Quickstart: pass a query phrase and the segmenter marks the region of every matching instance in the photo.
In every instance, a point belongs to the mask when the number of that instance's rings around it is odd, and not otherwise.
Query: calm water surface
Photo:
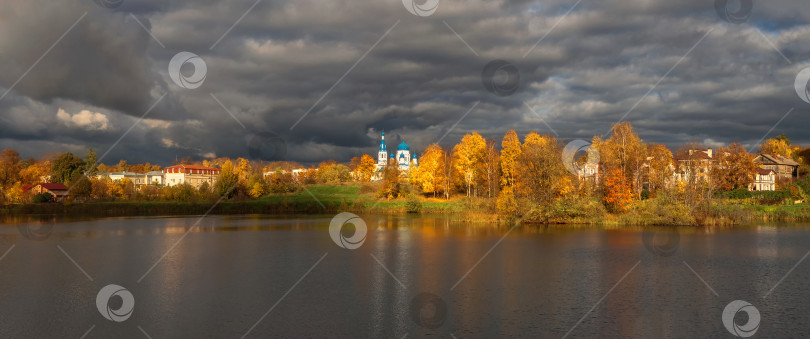
[[[722,326],[721,313],[732,300],[747,300],[759,310],[762,319],[756,337],[805,337],[809,336],[810,263],[804,262],[787,274],[810,250],[810,228],[806,225],[774,225],[721,229],[655,229],[659,234],[645,233],[640,229],[561,226],[508,228],[451,222],[448,218],[363,215],[369,230],[365,243],[355,251],[341,248],[330,238],[328,227],[331,216],[290,218],[210,216],[200,220],[196,217],[45,221],[54,228],[37,241],[34,233],[42,224],[38,221],[15,220],[0,225],[0,253],[7,253],[0,261],[0,338],[146,338],[220,338],[261,337],[359,337],[392,338],[431,336],[451,338],[508,336],[554,338],[567,337],[675,337],[679,338],[734,337]],[[130,318],[122,322],[107,321],[95,307],[98,290],[109,284],[121,285],[133,294],[136,305]],[[416,323],[411,314],[413,298],[429,292],[442,300],[415,311],[423,326]],[[109,301],[114,310],[123,302],[116,296]],[[736,317],[740,325],[746,321],[744,312]]]

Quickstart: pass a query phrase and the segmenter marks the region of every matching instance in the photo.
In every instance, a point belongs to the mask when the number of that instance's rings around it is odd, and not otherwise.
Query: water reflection
[[[255,336],[306,337],[363,337],[476,336],[561,337],[570,331],[572,337],[717,337],[727,335],[720,318],[724,306],[736,299],[751,301],[763,314],[760,336],[795,336],[810,331],[809,325],[798,320],[810,293],[810,271],[801,265],[774,290],[774,286],[809,249],[810,229],[807,225],[756,225],[733,228],[665,228],[569,225],[510,227],[455,222],[453,218],[388,215],[362,215],[369,229],[367,241],[357,250],[340,249],[329,237],[328,226],[332,215],[287,217],[231,216],[151,218],[68,219],[52,217],[6,218],[0,228],[0,251],[17,246],[0,264],[0,315],[0,337],[29,337],[80,336],[94,323],[100,337],[142,337],[141,331],[105,324],[91,302],[100,287],[112,283],[127,287],[136,298],[135,314],[125,324],[141,324],[155,337],[239,337],[275,304],[273,311],[255,328]],[[447,305],[443,321],[433,321],[437,304],[427,303],[428,313],[422,314],[431,326],[413,322],[412,301],[427,292]],[[678,235],[676,250],[662,255],[649,249],[644,233],[665,239]],[[49,237],[39,242],[23,236],[18,227],[37,228],[52,225]],[[90,282],[55,246],[63,248],[93,278]],[[302,276],[325,252],[329,255],[302,280]],[[44,323],[31,323],[30,318],[51,319]],[[163,256],[152,272],[145,274]]]

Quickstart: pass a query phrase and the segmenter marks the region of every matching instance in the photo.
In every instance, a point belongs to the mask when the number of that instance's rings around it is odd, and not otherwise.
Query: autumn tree
[[[86,166],[85,170],[88,177],[89,176],[95,176],[98,172],[97,167],[97,156],[95,152],[92,148],[89,148],[86,153],[84,161]]]
[[[715,154],[711,174],[713,185],[716,189],[724,190],[747,189],[748,185],[753,182],[757,166],[753,161],[754,155],[750,154],[740,143],[733,143],[728,146],[719,148]]]
[[[316,175],[317,177],[317,182],[327,184],[334,184],[349,181],[351,177],[350,169],[346,166],[338,163],[332,160],[330,160],[319,163]]]
[[[81,176],[74,182],[70,191],[71,195],[77,198],[84,199],[91,197],[92,189],[92,184],[90,178],[85,176]]]
[[[517,175],[516,170],[517,163],[521,153],[521,144],[517,134],[514,130],[509,130],[505,135],[501,143],[500,165],[501,171],[501,178],[500,182],[502,187],[512,186],[515,184]]]
[[[234,168],[233,164],[230,160],[226,160],[223,164],[215,186],[215,191],[219,196],[223,196],[226,198],[230,198],[234,196],[236,192],[236,187],[239,182],[239,177]]]
[[[791,142],[789,138],[783,134],[774,138],[768,139],[763,142],[760,146],[760,151],[761,153],[778,155],[795,160],[799,160],[800,156],[800,147],[791,145]]]
[[[20,156],[17,151],[10,149],[4,149],[0,155],[0,189],[6,189],[10,187],[20,179],[20,171],[22,167],[20,161]]]
[[[101,178],[91,178],[91,197],[94,199],[107,199],[112,197],[111,188],[111,181],[108,177]]]
[[[268,191],[267,185],[261,174],[255,173],[249,179],[247,187],[248,191],[248,195],[253,198],[259,198],[265,195]]]
[[[633,198],[633,194],[631,185],[625,174],[623,174],[619,168],[615,168],[606,173],[603,186],[604,192],[603,200],[606,207],[613,212],[623,212],[627,210],[632,202]]]
[[[69,186],[74,181],[79,179],[83,175],[83,171],[85,167],[84,161],[80,158],[69,152],[61,155],[52,162],[51,179],[54,182],[65,184]]]
[[[374,174],[376,168],[376,164],[374,158],[367,154],[363,154],[358,161],[356,168],[354,170],[358,176],[358,180],[362,182],[369,182]]]
[[[115,170],[120,172],[129,171],[129,166],[126,160],[122,159],[121,159],[115,167]]]
[[[465,188],[466,196],[474,195],[478,192],[473,189],[477,189],[476,184],[481,176],[481,163],[483,160],[486,148],[486,141],[479,133],[473,132],[472,134],[468,134],[463,137],[460,143],[456,144],[453,150],[453,169],[458,174],[457,177]]]
[[[410,170],[411,179],[411,183],[419,187],[423,193],[432,193],[435,197],[443,188],[443,184],[445,180],[445,160],[446,155],[444,150],[437,144],[431,144],[423,152],[418,166]]]
[[[665,188],[674,171],[673,160],[673,155],[666,146],[659,144],[647,144],[647,152],[649,161],[647,169],[647,179],[650,185],[650,191],[656,191]]]
[[[632,125],[628,122],[623,122],[612,126],[612,132],[610,137],[603,141],[598,138],[595,138],[597,148],[600,154],[601,165],[603,173],[609,173],[618,169],[626,177],[637,197],[640,197],[642,185],[642,174],[646,161],[646,148],[641,140],[633,130]]]
[[[248,183],[250,178],[253,174],[253,169],[248,159],[242,158],[241,157],[236,159],[234,170],[235,174],[239,177],[239,185],[243,188],[248,188]]]
[[[380,197],[382,197],[391,200],[389,199],[399,198],[401,189],[400,184],[400,174],[399,167],[394,159],[389,159],[388,165],[383,169],[383,173],[382,184],[379,193]]]
[[[495,146],[495,140],[486,140],[486,147],[482,159],[480,163],[483,182],[486,189],[488,198],[494,197],[497,193],[500,180],[500,155]]]
[[[532,132],[526,136],[521,149],[521,154],[517,161],[516,172],[516,186],[521,196],[529,197],[533,202],[541,204],[552,201],[565,191],[571,189],[572,182],[562,162],[562,147],[553,136],[542,135]]]

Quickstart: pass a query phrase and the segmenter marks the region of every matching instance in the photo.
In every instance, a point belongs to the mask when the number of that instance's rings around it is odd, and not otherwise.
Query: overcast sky
[[[810,104],[802,101],[793,86],[798,73],[810,63],[810,5],[806,0],[754,1],[750,14],[735,0],[728,1],[727,11],[719,11],[712,0],[667,1],[655,0],[472,1],[460,0],[418,1],[408,10],[409,0],[122,0],[0,0],[0,148],[15,148],[28,158],[55,151],[83,152],[92,146],[107,164],[120,160],[168,164],[177,157],[246,157],[314,162],[329,158],[343,161],[364,153],[375,154],[380,131],[385,130],[392,149],[402,137],[418,152],[434,141],[449,148],[470,130],[500,141],[505,131],[515,128],[521,136],[533,130],[558,136],[564,142],[606,134],[612,123],[630,120],[643,140],[675,146],[693,140],[717,147],[736,140],[752,147],[763,137],[785,133],[797,143],[810,143]],[[205,66],[204,81],[196,81],[203,70],[181,56],[196,54]],[[181,51],[180,74],[172,78],[170,62]]]

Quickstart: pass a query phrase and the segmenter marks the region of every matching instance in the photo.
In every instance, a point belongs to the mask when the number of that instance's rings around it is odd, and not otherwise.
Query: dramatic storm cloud
[[[548,1],[513,0],[489,1],[440,0],[434,12],[426,2],[394,0],[275,1],[265,0],[157,0],[91,1],[1,0],[0,9],[0,145],[36,157],[52,151],[82,152],[88,146],[108,155],[103,162],[149,162],[166,164],[177,157],[254,156],[257,143],[286,148],[286,160],[314,162],[329,158],[344,161],[361,153],[374,153],[382,129],[393,140],[405,140],[418,152],[434,141],[448,148],[469,130],[499,140],[508,128],[523,134],[535,130],[568,140],[606,134],[613,123],[630,120],[644,140],[673,146],[693,140],[716,146],[738,141],[753,147],[762,137],[785,133],[799,143],[810,143],[809,104],[801,100],[793,86],[797,73],[810,64],[810,5],[801,0],[755,1],[750,12],[736,0],[727,1],[726,11],[714,8],[723,1],[582,0]],[[192,60],[205,64],[204,78]],[[169,62],[180,52],[182,57],[174,67]]]

